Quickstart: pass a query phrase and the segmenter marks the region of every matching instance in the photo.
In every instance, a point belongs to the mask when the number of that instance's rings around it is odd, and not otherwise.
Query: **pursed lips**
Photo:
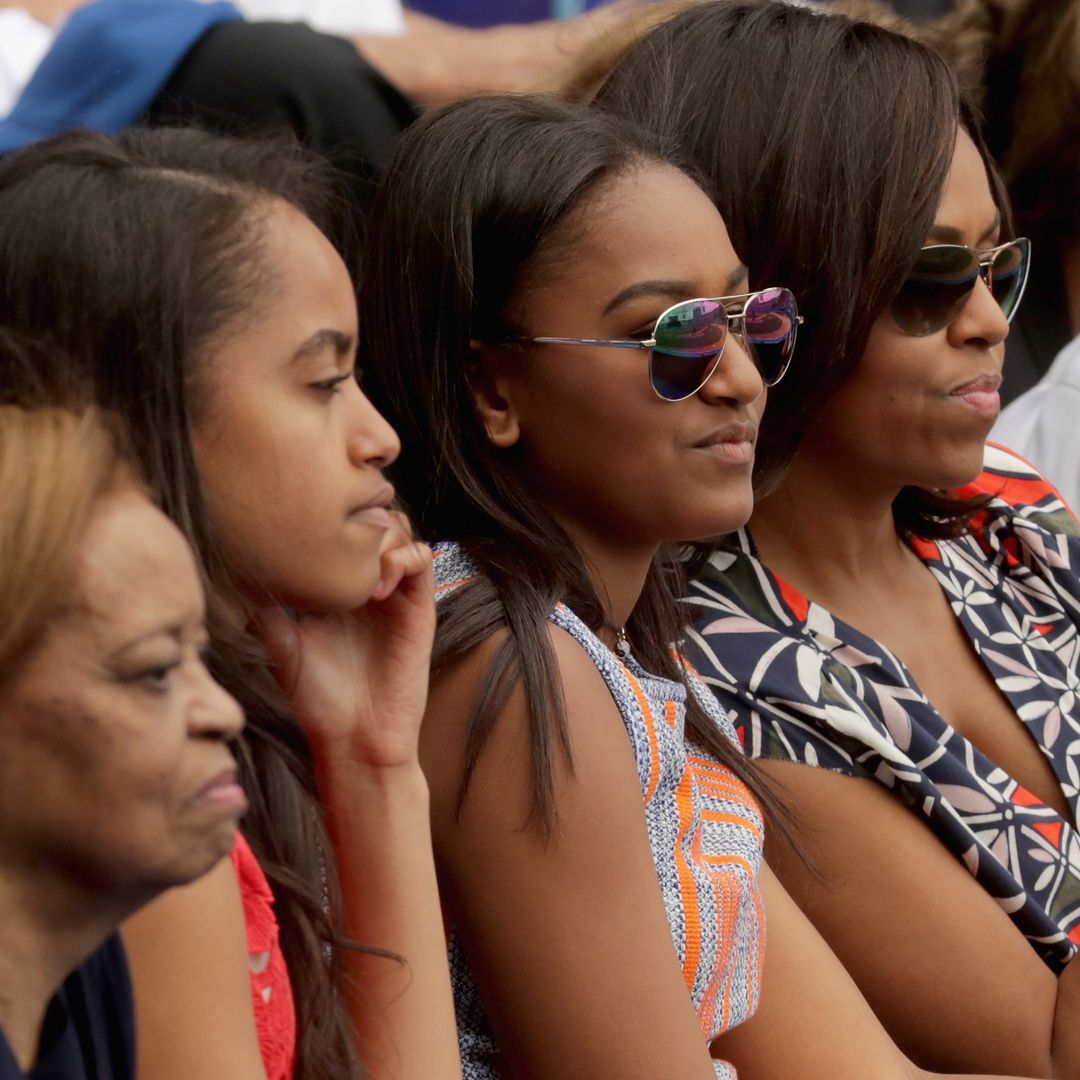
[[[969,380],[949,391],[951,396],[965,396],[971,393],[993,393],[998,391],[1002,382],[1002,376],[997,373],[983,373]]]
[[[716,460],[725,464],[743,466],[753,464],[757,432],[757,426],[746,422],[731,422],[714,430],[703,438],[692,444],[691,448],[708,454]]]
[[[999,390],[1003,378],[999,373],[983,373],[952,389],[947,396],[960,401],[984,417],[996,417],[1000,411],[1001,406]]]
[[[757,429],[755,425],[745,422],[732,422],[712,431],[708,435],[692,444],[694,448],[706,449],[721,445],[730,444],[756,443]]]
[[[350,522],[357,522],[376,526],[382,528],[388,528],[392,526],[393,520],[390,514],[390,509],[395,496],[395,491],[392,485],[387,484],[382,487],[375,496],[349,510],[346,516]]]
[[[209,803],[226,808],[235,808],[238,813],[247,808],[247,799],[237,780],[237,770],[234,764],[217,772],[199,791],[196,797],[197,801]]]

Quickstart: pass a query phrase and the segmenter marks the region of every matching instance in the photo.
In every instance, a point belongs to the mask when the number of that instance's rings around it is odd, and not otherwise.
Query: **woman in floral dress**
[[[774,831],[766,853],[769,863],[845,964],[898,1043],[925,1067],[1080,1077],[1080,965],[1070,963],[1080,940],[1080,843],[1074,831],[1080,794],[1078,525],[1055,491],[1017,455],[984,445],[997,411],[1006,337],[1023,290],[1030,246],[1011,232],[1008,209],[951,75],[936,54],[881,28],[780,4],[705,4],[680,14],[623,56],[597,97],[599,105],[681,136],[751,268],[751,283],[781,279],[794,290],[805,315],[796,364],[770,397],[757,446],[755,510],[748,526],[714,548],[691,590],[693,629],[686,651],[735,721],[746,748],[803,824],[804,859]]]

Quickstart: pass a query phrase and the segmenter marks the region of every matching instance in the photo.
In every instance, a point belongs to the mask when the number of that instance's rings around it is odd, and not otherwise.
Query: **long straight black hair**
[[[500,629],[508,629],[471,711],[459,808],[467,793],[469,778],[510,690],[522,680],[527,698],[532,761],[534,822],[547,831],[558,818],[552,790],[552,755],[562,753],[572,762],[560,685],[547,627],[552,606],[563,601],[594,631],[605,624],[604,606],[577,547],[523,480],[512,453],[495,448],[489,441],[470,392],[471,342],[499,340],[514,332],[512,308],[534,275],[574,243],[561,227],[570,213],[610,180],[649,163],[678,164],[668,148],[600,112],[538,98],[494,96],[458,103],[425,117],[403,135],[389,166],[372,214],[360,311],[360,355],[370,396],[401,434],[402,452],[391,474],[423,538],[457,541],[482,573],[441,603],[433,665],[438,672]],[[654,673],[685,682],[672,648],[683,635],[678,561],[673,550],[659,551],[627,626],[638,659]],[[686,720],[691,737],[746,781],[767,806],[772,804],[752,768],[709,719],[691,692]]]
[[[200,407],[208,345],[247,307],[265,275],[260,217],[271,199],[285,199],[331,234],[337,233],[332,186],[323,170],[294,146],[227,140],[189,129],[130,130],[117,138],[72,132],[35,144],[0,161],[0,326],[43,340],[65,369],[40,378],[60,389],[76,381],[124,422],[140,465],[157,501],[191,542],[207,594],[211,670],[244,708],[248,723],[237,747],[241,778],[251,806],[241,826],[271,883],[297,1009],[297,1076],[319,1080],[357,1076],[346,1013],[336,988],[339,948],[330,913],[340,912],[336,872],[318,799],[310,751],[274,680],[268,656],[253,635],[232,628],[223,611],[238,591],[208,517],[191,443],[192,420]],[[14,371],[0,367],[0,396],[16,392]]]
[[[609,71],[594,94],[595,106],[655,131],[675,133],[727,223],[735,249],[749,266],[752,286],[781,281],[795,292],[806,318],[795,360],[784,379],[771,393],[757,448],[755,475],[758,492],[765,495],[779,482],[816,416],[859,365],[873,324],[900,289],[928,235],[944,189],[959,126],[972,136],[985,163],[1007,236],[1011,229],[1007,198],[980,137],[974,113],[946,62],[932,49],[884,27],[774,1],[752,3],[711,0],[688,7],[605,60]],[[892,507],[898,528],[925,537],[955,536],[984,502],[908,486]]]

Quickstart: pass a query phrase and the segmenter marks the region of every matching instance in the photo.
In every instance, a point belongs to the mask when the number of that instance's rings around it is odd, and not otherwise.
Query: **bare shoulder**
[[[769,781],[781,799],[797,813],[796,839],[807,847],[816,859],[827,859],[834,874],[841,873],[845,865],[858,866],[861,858],[884,847],[895,853],[899,844],[904,848],[940,845],[930,831],[907,807],[897,795],[872,779],[850,776],[831,770],[791,761],[766,759],[755,761],[756,767]],[[767,853],[770,864],[776,868],[786,866],[794,854],[778,830],[773,832]],[[803,861],[795,855],[794,862],[803,865]]]
[[[530,816],[535,777],[525,693],[519,682],[508,695],[480,755],[466,801],[458,815],[455,801],[464,761],[469,714],[499,641],[491,639],[434,682],[425,726],[433,728],[421,745],[432,788],[434,829],[444,902],[499,1043],[501,1075],[583,1080],[615,1075],[632,1080],[666,1075],[701,1080],[714,1077],[706,1045],[678,963],[649,841],[643,794],[634,755],[619,709],[593,660],[569,634],[553,626],[548,629],[563,694],[573,760],[554,750],[550,754],[553,819],[546,831]]]
[[[762,761],[757,764],[795,813],[808,863],[774,830],[765,853],[778,878],[845,966],[892,1037],[918,1064],[950,1072],[1003,1072],[1037,1076],[1046,1074],[1056,988],[1055,979],[999,904],[973,877],[962,861],[940,841],[924,819],[881,783],[792,762]]]
[[[558,800],[587,777],[602,784],[609,767],[634,773],[633,757],[620,713],[601,674],[583,647],[567,632],[553,624],[547,626],[561,689],[572,758],[568,761],[553,738],[549,754]],[[466,759],[469,721],[496,654],[506,639],[505,631],[487,638],[459,663],[433,677],[421,740],[421,757],[435,804],[455,802]],[[528,706],[523,683],[519,680],[510,692],[486,741],[475,771],[468,802],[483,802],[486,792],[499,801],[503,813],[516,814],[519,824],[529,817],[532,756]],[[506,781],[515,774],[523,783],[510,786]],[[634,779],[634,793],[640,804],[640,792]]]

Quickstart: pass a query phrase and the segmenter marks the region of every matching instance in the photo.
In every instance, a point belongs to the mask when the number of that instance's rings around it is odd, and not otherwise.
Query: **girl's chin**
[[[293,582],[288,587],[277,590],[278,603],[290,611],[312,615],[323,615],[338,614],[356,610],[370,601],[379,583],[378,567],[363,576],[354,573],[317,581]]]
[[[677,542],[704,542],[722,537],[734,532],[749,522],[753,509],[753,499],[749,498],[734,500],[717,509],[715,513],[705,516],[698,515],[685,521],[680,536],[668,538]]]

